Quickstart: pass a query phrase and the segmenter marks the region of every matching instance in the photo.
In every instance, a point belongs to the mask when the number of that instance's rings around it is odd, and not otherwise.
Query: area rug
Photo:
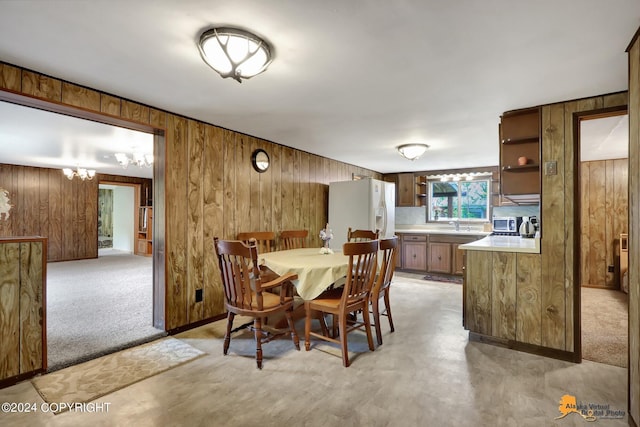
[[[429,273],[422,278],[425,280],[440,282],[443,282],[461,284],[463,283],[463,279],[462,276],[454,276],[438,274]]]
[[[47,403],[83,403],[88,402],[165,371],[207,354],[180,340],[170,337],[162,339],[105,356],[80,364],[32,379],[33,384],[38,392]],[[61,404],[58,413],[67,410]]]

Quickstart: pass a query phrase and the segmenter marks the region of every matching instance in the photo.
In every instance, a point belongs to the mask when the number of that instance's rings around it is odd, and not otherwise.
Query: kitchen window
[[[454,220],[475,221],[488,221],[491,181],[488,179],[477,179],[469,181],[429,181],[429,190],[428,219],[431,221],[449,221]]]

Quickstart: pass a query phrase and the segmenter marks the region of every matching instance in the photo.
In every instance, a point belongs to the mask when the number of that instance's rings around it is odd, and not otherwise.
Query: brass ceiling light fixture
[[[416,160],[421,157],[424,153],[430,146],[426,144],[413,143],[411,144],[407,144],[401,145],[397,147],[398,152],[404,157],[409,160]]]
[[[248,79],[265,71],[272,61],[272,47],[263,39],[247,31],[235,28],[223,27],[209,29],[202,34],[197,45],[204,61],[224,78],[230,77],[241,83],[243,79]]]

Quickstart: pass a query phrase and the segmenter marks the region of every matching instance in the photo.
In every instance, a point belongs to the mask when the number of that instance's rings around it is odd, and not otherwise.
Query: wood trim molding
[[[581,359],[576,352],[570,352],[562,350],[553,349],[546,347],[530,344],[528,344],[508,339],[503,339],[469,331],[469,341],[485,343],[501,347],[525,352],[555,359],[567,361],[569,362],[580,363]]]

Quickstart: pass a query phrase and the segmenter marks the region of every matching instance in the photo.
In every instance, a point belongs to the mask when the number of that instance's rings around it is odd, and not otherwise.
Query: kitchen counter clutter
[[[523,238],[519,236],[503,236],[489,235],[481,239],[458,246],[460,250],[477,250],[484,251],[507,252],[530,253],[540,254],[540,238]]]

